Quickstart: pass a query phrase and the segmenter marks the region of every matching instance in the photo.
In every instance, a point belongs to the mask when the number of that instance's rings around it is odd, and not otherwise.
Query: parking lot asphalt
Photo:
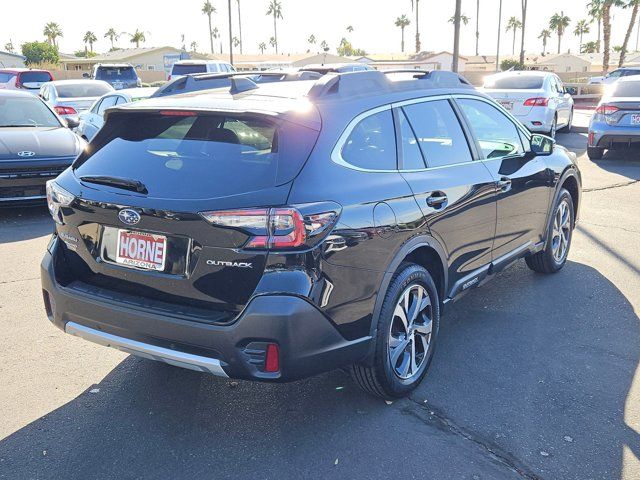
[[[522,261],[451,306],[443,320],[436,354],[426,381],[408,398],[389,404],[362,394],[343,370],[285,385],[234,382],[139,359],[62,334],[46,321],[40,292],[39,263],[53,226],[44,208],[0,211],[0,479],[165,478],[291,478],[576,479],[640,479],[640,203],[640,162],[638,154],[608,153],[602,161],[592,162],[585,157],[587,114],[579,112],[573,133],[558,135],[558,142],[578,153],[585,186],[579,222],[566,268],[552,277],[532,273]]]

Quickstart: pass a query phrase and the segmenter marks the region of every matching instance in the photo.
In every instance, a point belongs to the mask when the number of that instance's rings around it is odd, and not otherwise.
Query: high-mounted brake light
[[[524,102],[524,106],[528,106],[532,107],[537,106],[548,106],[549,98],[543,97],[534,97],[536,98],[530,98],[528,99]]]
[[[598,106],[596,110],[596,113],[606,115],[610,115],[615,113],[620,110],[619,109],[618,107],[611,105],[604,104],[599,106]]]
[[[163,110],[158,113],[163,116],[183,116],[181,117],[195,116],[196,112],[192,111],[176,110]]]
[[[59,115],[74,115],[78,113],[73,107],[65,106],[55,106],[54,109]]]
[[[270,249],[281,250],[305,248],[321,238],[321,234],[326,233],[337,218],[337,212],[325,212],[303,216],[296,208],[287,207],[285,208],[255,209],[244,209],[225,211],[218,211],[202,212],[200,215],[211,224],[222,227],[239,229],[251,235],[243,248],[248,249]]]

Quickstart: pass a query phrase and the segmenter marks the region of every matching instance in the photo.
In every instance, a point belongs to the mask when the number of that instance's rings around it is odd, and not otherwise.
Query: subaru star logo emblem
[[[124,223],[128,225],[134,225],[139,222],[141,218],[140,214],[136,211],[132,209],[122,209],[118,214],[118,218]]]
[[[31,151],[20,151],[19,153],[18,151],[18,156],[23,157],[31,157],[35,156],[35,152]]]

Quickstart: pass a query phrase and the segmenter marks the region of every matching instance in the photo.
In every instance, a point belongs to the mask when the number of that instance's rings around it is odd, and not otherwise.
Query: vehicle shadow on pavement
[[[35,238],[51,234],[54,229],[54,223],[45,205],[40,206],[8,208],[0,208],[0,244],[5,243],[18,242]]]
[[[600,168],[605,171],[627,177],[630,180],[640,180],[640,153],[640,149],[634,148],[635,149],[613,150],[606,151],[604,157],[600,160],[590,160],[595,164]]]
[[[66,404],[0,441],[0,478],[321,478],[387,478],[393,474],[408,478],[621,478],[623,448],[640,458],[640,437],[625,421],[625,405],[639,359],[640,345],[639,319],[623,294],[596,269],[571,261],[562,272],[551,276],[534,275],[520,262],[484,287],[473,291],[450,307],[441,327],[439,344],[429,377],[410,398],[389,404],[362,394],[342,370],[287,385],[235,382],[129,357],[100,382]]]

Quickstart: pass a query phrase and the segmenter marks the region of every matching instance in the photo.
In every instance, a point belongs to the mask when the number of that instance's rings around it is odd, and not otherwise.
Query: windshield
[[[133,67],[128,66],[126,67],[99,67],[96,72],[95,79],[100,80],[110,81],[127,80],[132,80],[136,78],[136,75]]]
[[[234,116],[223,114],[164,115],[133,112],[129,113],[114,113],[107,117],[105,125],[93,142],[93,151],[87,158],[80,157],[76,167],[76,176],[115,176],[138,180],[147,186],[149,195],[181,199],[210,198],[249,192],[276,186],[290,181],[297,173],[309,154],[318,133],[303,127],[258,116]]]
[[[53,79],[50,73],[45,71],[26,71],[19,74],[21,84],[36,83],[42,83],[52,81]]]
[[[488,78],[484,86],[487,89],[504,89],[508,90],[512,89],[533,90],[538,90],[542,88],[544,79],[543,77],[530,75],[518,75],[516,76],[494,77],[492,78]]]
[[[640,97],[640,81],[628,82],[618,81],[615,85],[611,96],[618,97]]]
[[[174,64],[172,72],[172,75],[184,75],[198,73],[206,73],[206,65],[202,64]]]
[[[97,82],[86,81],[86,82],[74,84],[62,84],[56,85],[56,89],[60,98],[96,97],[101,96],[113,90],[107,85]]]
[[[39,98],[35,97],[19,97],[0,97],[0,127],[20,127],[24,126],[39,127],[60,127],[61,125],[57,118]]]

